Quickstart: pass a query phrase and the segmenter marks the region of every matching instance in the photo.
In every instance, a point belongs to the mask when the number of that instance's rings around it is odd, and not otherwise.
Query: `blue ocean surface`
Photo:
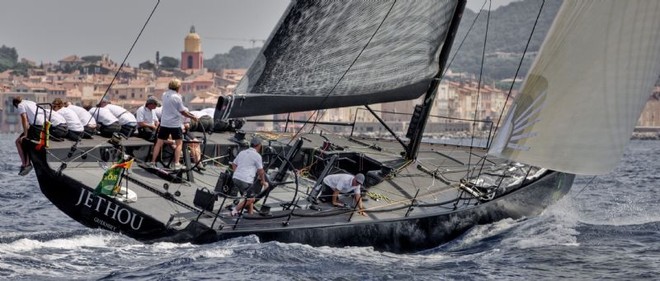
[[[658,190],[660,179],[660,141],[632,141],[627,147],[624,158],[612,174],[596,177],[579,177],[569,194],[537,217],[517,220],[503,220],[492,224],[476,226],[460,237],[436,248],[413,254],[396,254],[376,251],[367,247],[334,248],[272,242],[262,243],[254,235],[205,245],[161,243],[145,244],[116,233],[84,227],[61,212],[41,194],[34,172],[24,177],[17,176],[20,161],[13,142],[15,135],[3,134],[0,140],[0,279],[9,280],[235,280],[556,280],[658,280],[660,275],[660,195]]]

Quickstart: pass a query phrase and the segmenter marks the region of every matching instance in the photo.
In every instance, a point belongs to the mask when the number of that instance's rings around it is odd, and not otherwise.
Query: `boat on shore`
[[[49,148],[37,149],[34,142],[25,143],[43,194],[64,213],[87,227],[108,229],[147,242],[178,242],[209,243],[234,237],[256,235],[263,241],[278,241],[323,246],[369,246],[382,251],[411,252],[432,248],[456,237],[475,225],[535,216],[569,192],[576,174],[605,173],[617,162],[630,135],[644,101],[660,71],[658,66],[643,63],[658,60],[658,32],[643,26],[658,26],[657,2],[565,1],[517,100],[486,148],[463,144],[453,145],[422,142],[424,130],[466,1],[293,1],[269,38],[256,62],[252,65],[232,96],[219,98],[214,119],[219,123],[234,118],[362,105],[371,111],[370,104],[413,99],[423,96],[423,103],[415,106],[405,139],[395,135],[390,139],[336,135],[324,130],[322,122],[303,121],[309,130],[294,133],[246,132],[236,128],[222,132],[199,132],[204,159],[194,164],[184,148],[185,169],[171,170],[167,151],[156,169],[141,165],[150,158],[153,143],[133,138],[94,139],[77,142],[52,142]],[[239,198],[233,194],[228,174],[230,163],[252,135],[265,140],[262,153],[269,183],[258,196],[257,213],[232,216],[226,208]],[[328,175],[337,173],[364,174],[365,216],[358,216],[352,193],[339,196],[345,207],[309,200],[312,188]],[[620,42],[620,49],[570,53],[575,47],[589,49],[604,39],[579,37],[595,28],[603,32],[644,32],[642,40]],[[635,101],[615,95],[622,78],[603,76],[601,71],[624,62],[630,71],[638,71]],[[137,163],[123,169],[108,193],[98,192],[99,182],[114,163]],[[566,98],[579,99],[604,94],[611,112]],[[610,26],[591,22],[612,20],[601,15],[617,14],[621,18]],[[584,74],[579,80],[563,71],[567,62],[579,63],[570,67],[572,72]],[[657,7],[653,9],[633,9],[642,4]],[[585,58],[598,63],[578,64]],[[571,44],[556,44],[570,39]]]

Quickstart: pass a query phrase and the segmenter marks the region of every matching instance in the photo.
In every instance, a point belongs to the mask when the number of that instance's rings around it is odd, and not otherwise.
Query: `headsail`
[[[621,157],[625,146],[660,74],[660,0],[637,0],[631,1],[601,0],[585,1],[565,0],[529,73],[520,93],[492,144],[489,154],[536,166],[577,174],[603,174],[613,169]]]
[[[450,23],[459,1],[444,0],[394,1],[358,1],[307,0],[292,2],[253,64],[239,84],[233,96],[218,99],[216,116],[222,116],[222,119],[359,105],[413,99],[424,94],[430,82],[439,71],[438,56],[448,32]]]

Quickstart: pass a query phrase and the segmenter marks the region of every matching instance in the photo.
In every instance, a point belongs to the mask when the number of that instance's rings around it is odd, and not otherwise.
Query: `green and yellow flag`
[[[119,163],[114,164],[109,168],[105,172],[101,180],[97,186],[95,190],[95,194],[103,194],[112,196],[118,193],[120,188],[120,183],[122,175],[125,170],[130,168],[134,160],[132,158],[131,160]]]

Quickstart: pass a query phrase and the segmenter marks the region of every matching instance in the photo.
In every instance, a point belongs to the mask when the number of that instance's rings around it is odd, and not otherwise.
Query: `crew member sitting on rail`
[[[65,106],[66,104],[60,98],[56,98],[52,103],[52,107],[53,111],[59,113],[66,121],[68,131],[65,137],[70,140],[75,141],[79,140],[84,133],[84,128],[77,114],[72,110]]]
[[[27,139],[38,139],[44,123],[44,114],[42,110],[37,110],[37,106],[35,102],[27,100],[23,100],[21,96],[17,96],[12,99],[13,106],[17,109],[16,111],[19,116],[21,125],[23,130],[22,134],[18,136],[15,142],[19,156],[22,162],[19,173],[20,176],[25,176],[30,172],[32,168],[29,157],[24,151],[22,147],[22,142]]]
[[[87,110],[82,107],[72,104],[68,102],[66,107],[72,111],[77,115],[83,126],[84,134],[81,136],[85,139],[92,139],[92,136],[96,134],[97,130],[97,125],[96,120]]]
[[[159,123],[155,110],[159,102],[154,98],[150,96],[146,101],[144,105],[138,108],[136,112],[136,116],[138,129],[138,135],[139,137],[152,142],[156,140],[156,133]]]
[[[103,99],[101,103],[100,102],[100,107],[107,108],[118,120],[119,124],[121,127],[120,133],[127,138],[131,137],[135,130],[136,129],[137,121],[136,117],[126,109],[120,106],[112,104],[108,99]]]
[[[89,112],[96,120],[100,125],[99,132],[101,136],[109,138],[113,136],[111,134],[120,132],[121,128],[121,125],[119,125],[119,121],[110,111],[110,110],[104,107],[94,107],[89,110]]]
[[[49,132],[50,132],[50,140],[61,141],[67,136],[68,132],[68,126],[65,117],[56,111],[52,109],[45,109],[45,114],[46,118],[50,118],[49,120],[51,124]]]

